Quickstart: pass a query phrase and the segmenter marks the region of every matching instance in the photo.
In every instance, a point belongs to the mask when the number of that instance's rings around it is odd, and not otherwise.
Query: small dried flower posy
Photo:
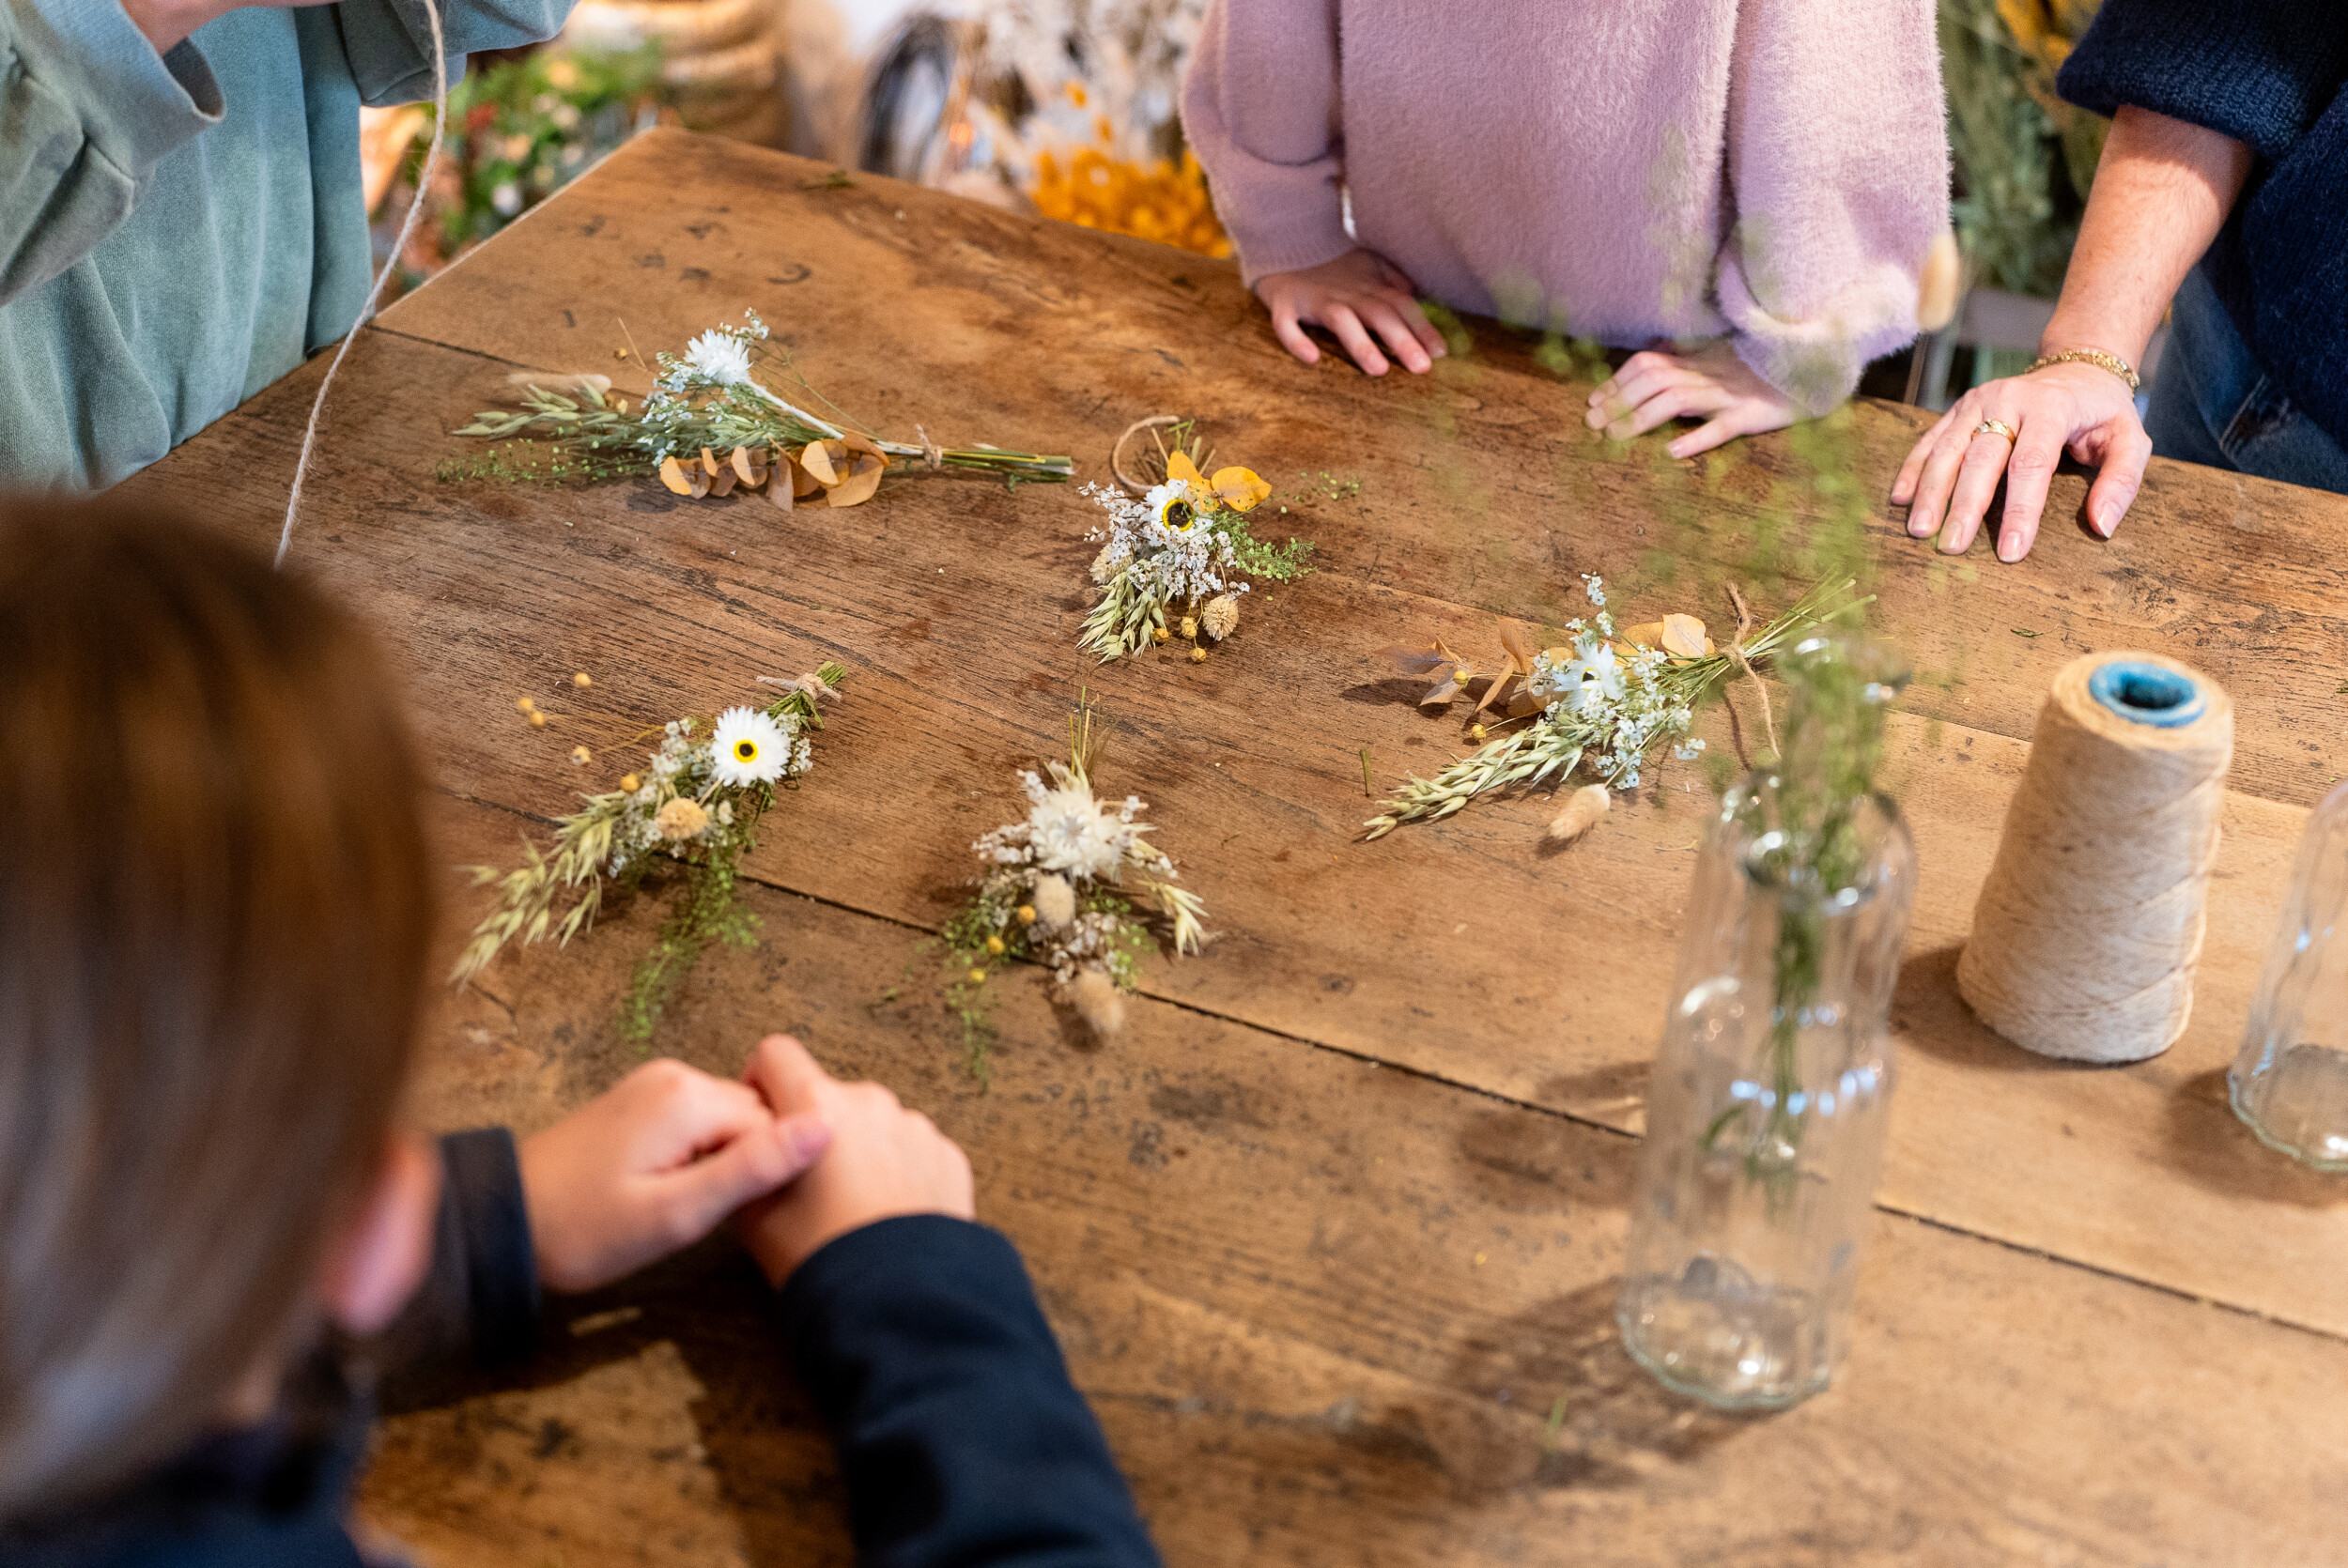
[[[639,409],[610,394],[608,376],[512,377],[522,385],[521,408],[485,410],[456,434],[508,443],[506,450],[481,459],[442,465],[442,479],[489,478],[559,483],[656,475],[671,492],[696,499],[755,491],[784,512],[802,505],[851,506],[871,499],[891,469],[950,469],[997,475],[1009,483],[1066,480],[1074,475],[1074,460],[980,445],[943,449],[923,437],[918,444],[881,440],[854,427],[844,414],[828,421],[776,393],[756,374],[763,362],[785,372],[810,400],[825,402],[780,351],[768,347],[769,330],[755,312],[745,312],[746,325],[720,325],[692,339],[683,355],[657,354],[659,376]]]
[[[1103,543],[1089,572],[1104,594],[1085,621],[1078,646],[1106,661],[1170,640],[1169,622],[1178,622],[1180,638],[1193,643],[1191,657],[1203,660],[1209,644],[1227,640],[1239,627],[1241,598],[1251,591],[1250,577],[1285,582],[1305,576],[1311,545],[1292,537],[1284,547],[1258,541],[1245,515],[1271,494],[1270,486],[1247,468],[1226,467],[1208,476],[1178,441],[1166,455],[1165,479],[1138,499],[1108,486],[1091,484],[1084,488],[1108,515],[1109,522],[1086,535]]]
[[[681,867],[687,876],[684,896],[636,970],[625,1022],[630,1038],[646,1039],[676,982],[711,940],[754,944],[756,918],[738,904],[734,884],[741,856],[753,847],[761,816],[812,765],[811,733],[823,727],[818,701],[834,698],[846,669],[830,663],[787,683],[787,694],[763,707],[730,707],[711,726],[688,717],[667,723],[643,772],[626,775],[615,791],[582,796],[584,809],[558,819],[554,851],[548,855],[525,840],[523,865],[508,872],[490,866],[471,868],[476,885],[497,884],[500,903],[477,927],[451,978],[460,985],[481,972],[509,942],[530,944],[550,937],[564,944],[592,926],[610,883],[632,888],[663,864]],[[570,907],[558,916],[555,906],[567,898]]]
[[[1494,790],[1564,782],[1579,769],[1594,777],[1597,792],[1580,792],[1549,827],[1552,842],[1569,842],[1586,833],[1607,810],[1607,790],[1637,787],[1650,749],[1669,739],[1676,758],[1692,761],[1706,743],[1687,737],[1695,704],[1731,674],[1764,660],[1777,648],[1864,606],[1848,580],[1815,589],[1783,616],[1725,650],[1716,648],[1699,619],[1681,614],[1619,630],[1607,608],[1603,584],[1595,575],[1583,578],[1594,614],[1566,623],[1570,644],[1532,653],[1514,625],[1503,626],[1504,655],[1476,706],[1477,715],[1496,707],[1499,721],[1531,719],[1525,727],[1489,740],[1470,756],[1454,761],[1430,778],[1412,777],[1385,802],[1385,811],[1363,824],[1372,840],[1409,822],[1440,820]],[[1424,645],[1393,645],[1383,652],[1399,669],[1432,680],[1421,705],[1446,705],[1478,676],[1475,666],[1438,638]]]
[[[1089,706],[1071,716],[1071,760],[1020,775],[1029,807],[1025,819],[985,834],[972,847],[987,869],[972,902],[945,928],[951,967],[968,971],[953,987],[966,1022],[973,1020],[972,994],[998,967],[1024,959],[1050,970],[1066,999],[1098,1036],[1113,1037],[1123,1024],[1124,996],[1135,988],[1140,958],[1154,943],[1135,900],[1160,916],[1177,955],[1197,953],[1205,938],[1203,903],[1179,885],[1173,859],[1146,839],[1153,826],[1138,818],[1146,804],[1133,795],[1117,802],[1095,795],[1091,777],[1100,748]],[[967,1038],[972,1075],[984,1078],[987,1031],[973,1026]]]

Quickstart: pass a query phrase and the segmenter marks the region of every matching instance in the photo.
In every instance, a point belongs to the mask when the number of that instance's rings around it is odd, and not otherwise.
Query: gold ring
[[[1971,433],[1975,438],[1986,434],[1993,434],[2001,437],[2010,443],[2017,442],[2017,433],[2012,425],[1994,418],[1984,418]]]

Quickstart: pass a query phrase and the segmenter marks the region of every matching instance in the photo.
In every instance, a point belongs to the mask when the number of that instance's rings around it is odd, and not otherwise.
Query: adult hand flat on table
[[[1705,801],[1679,768],[1566,857],[1537,854],[1539,807],[1493,805],[1362,847],[1361,747],[1385,776],[1438,764],[1459,737],[1367,656],[1381,643],[1440,630],[1464,650],[1492,643],[1490,610],[1553,623],[1576,611],[1574,572],[1604,570],[1623,608],[1722,614],[1714,584],[1733,571],[1767,610],[1792,592],[1774,571],[1834,497],[1802,472],[1791,436],[1745,443],[1715,470],[1687,470],[1587,438],[1571,417],[1580,396],[1498,331],[1424,381],[1305,369],[1278,353],[1227,266],[859,177],[853,189],[798,190],[809,166],[725,144],[656,133],[394,310],[351,353],[295,559],[371,606],[412,661],[449,787],[490,805],[545,814],[637,761],[616,753],[571,775],[562,729],[522,730],[513,697],[564,695],[573,669],[595,674],[595,710],[648,721],[733,699],[750,680],[840,656],[853,675],[807,790],[786,801],[750,875],[908,928],[935,929],[973,869],[966,844],[1011,809],[1011,769],[1053,753],[1079,683],[1127,723],[1103,768],[1105,788],[1143,793],[1227,937],[1200,961],[1150,967],[1145,984],[1214,1038],[1254,1030],[1397,1063],[1604,1126],[1635,1130]],[[1929,675],[1894,745],[1924,872],[1897,1020],[1908,1051],[1882,1200],[1893,1209],[2337,1333],[2348,1329],[2340,1193],[2259,1148],[2224,1109],[2221,1083],[2303,811],[2328,774],[2329,686],[2309,670],[2335,641],[2325,534],[2347,515],[2337,500],[2157,463],[2129,530],[2110,546],[2048,531],[2028,567],[1951,571],[1886,523],[1869,527],[1883,621]],[[1101,669],[1075,653],[1090,509],[1073,490],[908,479],[862,510],[778,515],[750,504],[685,506],[648,484],[570,494],[432,482],[432,468],[513,366],[632,373],[614,345],[672,346],[756,304],[825,392],[885,429],[1075,452],[1089,474],[1130,418],[1165,407],[1200,414],[1220,451],[1278,484],[1295,531],[1321,542],[1321,575],[1253,600],[1235,641],[1202,667],[1157,657]],[[1949,976],[2047,679],[2081,646],[2155,647],[2199,663],[2235,691],[2242,739],[2194,1030],[2165,1058],[2119,1070],[2052,1068],[1987,1037],[1956,1002]],[[136,482],[175,489],[263,538],[306,370]],[[1888,487],[1910,412],[1864,407],[1843,436],[1861,495]],[[1012,1026],[997,1060],[1004,1085],[1063,1070],[1069,1047],[1046,1031]],[[959,1054],[929,1026],[903,1039],[888,1073]],[[2155,1367],[2222,1367],[2186,1336],[2137,1348]],[[1358,499],[1298,500],[1293,474],[1359,475]],[[1083,1257],[1046,1250],[1034,1262],[1047,1293],[1074,1286]],[[557,1075],[588,1093],[607,1012]],[[894,957],[835,979],[834,1007],[886,983]],[[1194,1065],[1120,1040],[1108,1053],[1141,1073]],[[2009,1334],[2045,1332],[2027,1289],[1998,1310]],[[990,1212],[1019,1232],[1018,1204],[997,1186]],[[684,1043],[700,981],[661,1044]],[[2102,1457],[2136,1462],[2117,1422]]]

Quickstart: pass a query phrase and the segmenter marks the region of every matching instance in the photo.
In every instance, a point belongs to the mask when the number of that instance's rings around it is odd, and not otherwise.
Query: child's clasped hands
[[[928,1212],[972,1219],[975,1192],[968,1160],[931,1121],[875,1083],[842,1083],[826,1073],[796,1038],[776,1035],[759,1043],[740,1082],[723,1080],[671,1058],[648,1062],[565,1119],[519,1142],[518,1161],[540,1281],[549,1289],[573,1293],[598,1288],[708,1236],[730,1218],[753,1259],[777,1286],[826,1242],[885,1218]]]

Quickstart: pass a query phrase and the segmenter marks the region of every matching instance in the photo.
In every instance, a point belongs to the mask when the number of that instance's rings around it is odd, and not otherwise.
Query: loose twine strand
[[[281,570],[287,554],[305,480],[328,394],[346,356],[362,330],[372,319],[393,271],[396,269],[420,221],[443,146],[448,110],[449,84],[442,23],[436,0],[422,0],[431,34],[435,87],[435,113],[432,135],[418,179],[417,188],[392,249],[364,300],[361,313],[346,334],[318,388],[310,411],[273,564]]]
[[[1725,585],[1738,623],[1737,634],[1727,652],[1755,689],[1761,707],[1767,737],[1772,758],[1779,754],[1779,744],[1774,726],[1772,707],[1767,685],[1751,662],[1745,645],[1753,626],[1753,615],[1734,580]],[[1750,772],[1752,765],[1736,709],[1733,702],[1726,704],[1730,721],[1732,744],[1738,756],[1740,766]]]
[[[2184,1030],[2192,1006],[2194,972],[2203,941],[2207,885],[2218,840],[2232,730],[2232,705],[2221,689],[2197,675],[2208,702],[2201,718],[2169,730],[2132,722],[2097,704],[2086,685],[2093,669],[2113,658],[2148,659],[2144,654],[2095,654],[2076,660],[2058,674],[2036,722],[2023,781],[2013,801],[1957,968],[1958,990],[1981,1019],[2007,1039],[2045,1055],[2104,1062],[2138,1060],[2166,1049]]]

